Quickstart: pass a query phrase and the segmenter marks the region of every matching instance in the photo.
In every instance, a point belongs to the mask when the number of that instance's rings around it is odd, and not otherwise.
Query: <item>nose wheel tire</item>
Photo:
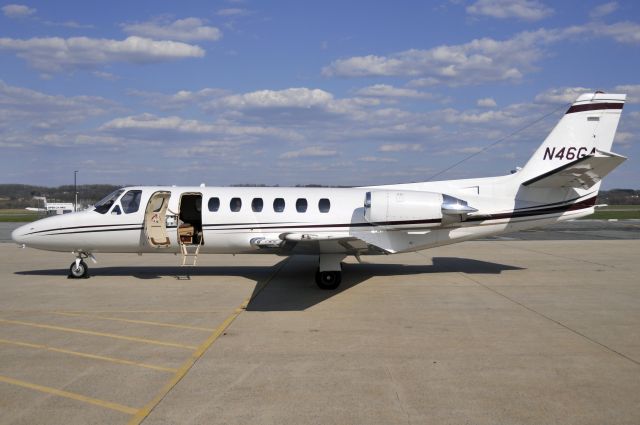
[[[341,271],[322,271],[324,272],[317,271],[315,276],[316,282],[319,288],[327,290],[331,290],[336,289],[340,285],[341,281]]]
[[[75,279],[88,278],[88,268],[87,264],[83,261],[81,260],[77,265],[75,261],[71,264],[70,269],[70,273],[68,277],[71,278]]]

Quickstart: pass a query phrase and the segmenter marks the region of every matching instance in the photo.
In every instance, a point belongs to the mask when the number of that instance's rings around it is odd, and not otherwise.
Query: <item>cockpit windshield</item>
[[[95,211],[101,214],[106,214],[115,202],[122,194],[124,191],[124,189],[120,189],[111,193],[96,203],[94,207]]]

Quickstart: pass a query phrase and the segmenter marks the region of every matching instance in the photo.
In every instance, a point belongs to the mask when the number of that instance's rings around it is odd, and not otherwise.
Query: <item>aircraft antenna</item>
[[[456,167],[462,163],[488,150],[494,146],[515,135],[540,122],[562,109],[565,109],[572,104],[570,103],[564,103],[550,112],[527,124],[500,138],[479,150],[456,162],[450,166],[428,177],[426,181],[430,181],[434,178]]]

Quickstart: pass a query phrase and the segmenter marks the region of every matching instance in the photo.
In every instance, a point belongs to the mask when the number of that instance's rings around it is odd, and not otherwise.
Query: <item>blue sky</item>
[[[604,188],[624,187],[639,188],[640,118],[640,4],[630,1],[457,0],[388,2],[286,1],[260,2],[236,1],[121,1],[99,2],[75,1],[0,3],[0,182],[53,185],[71,183],[76,169],[81,183],[226,185],[238,183],[358,185],[423,181],[465,157],[510,134],[517,133],[442,175],[438,179],[499,175],[524,164],[578,94],[596,89],[629,94],[613,150],[631,158],[605,180]]]

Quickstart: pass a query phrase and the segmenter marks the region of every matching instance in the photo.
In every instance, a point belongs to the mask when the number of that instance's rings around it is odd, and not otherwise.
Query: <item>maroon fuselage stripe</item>
[[[568,211],[573,211],[593,207],[596,202],[596,196],[587,199],[576,203],[554,207],[536,209],[527,211],[518,211],[518,210],[510,212],[469,217],[466,221],[480,221],[502,219],[506,219],[549,214],[560,213]]]

